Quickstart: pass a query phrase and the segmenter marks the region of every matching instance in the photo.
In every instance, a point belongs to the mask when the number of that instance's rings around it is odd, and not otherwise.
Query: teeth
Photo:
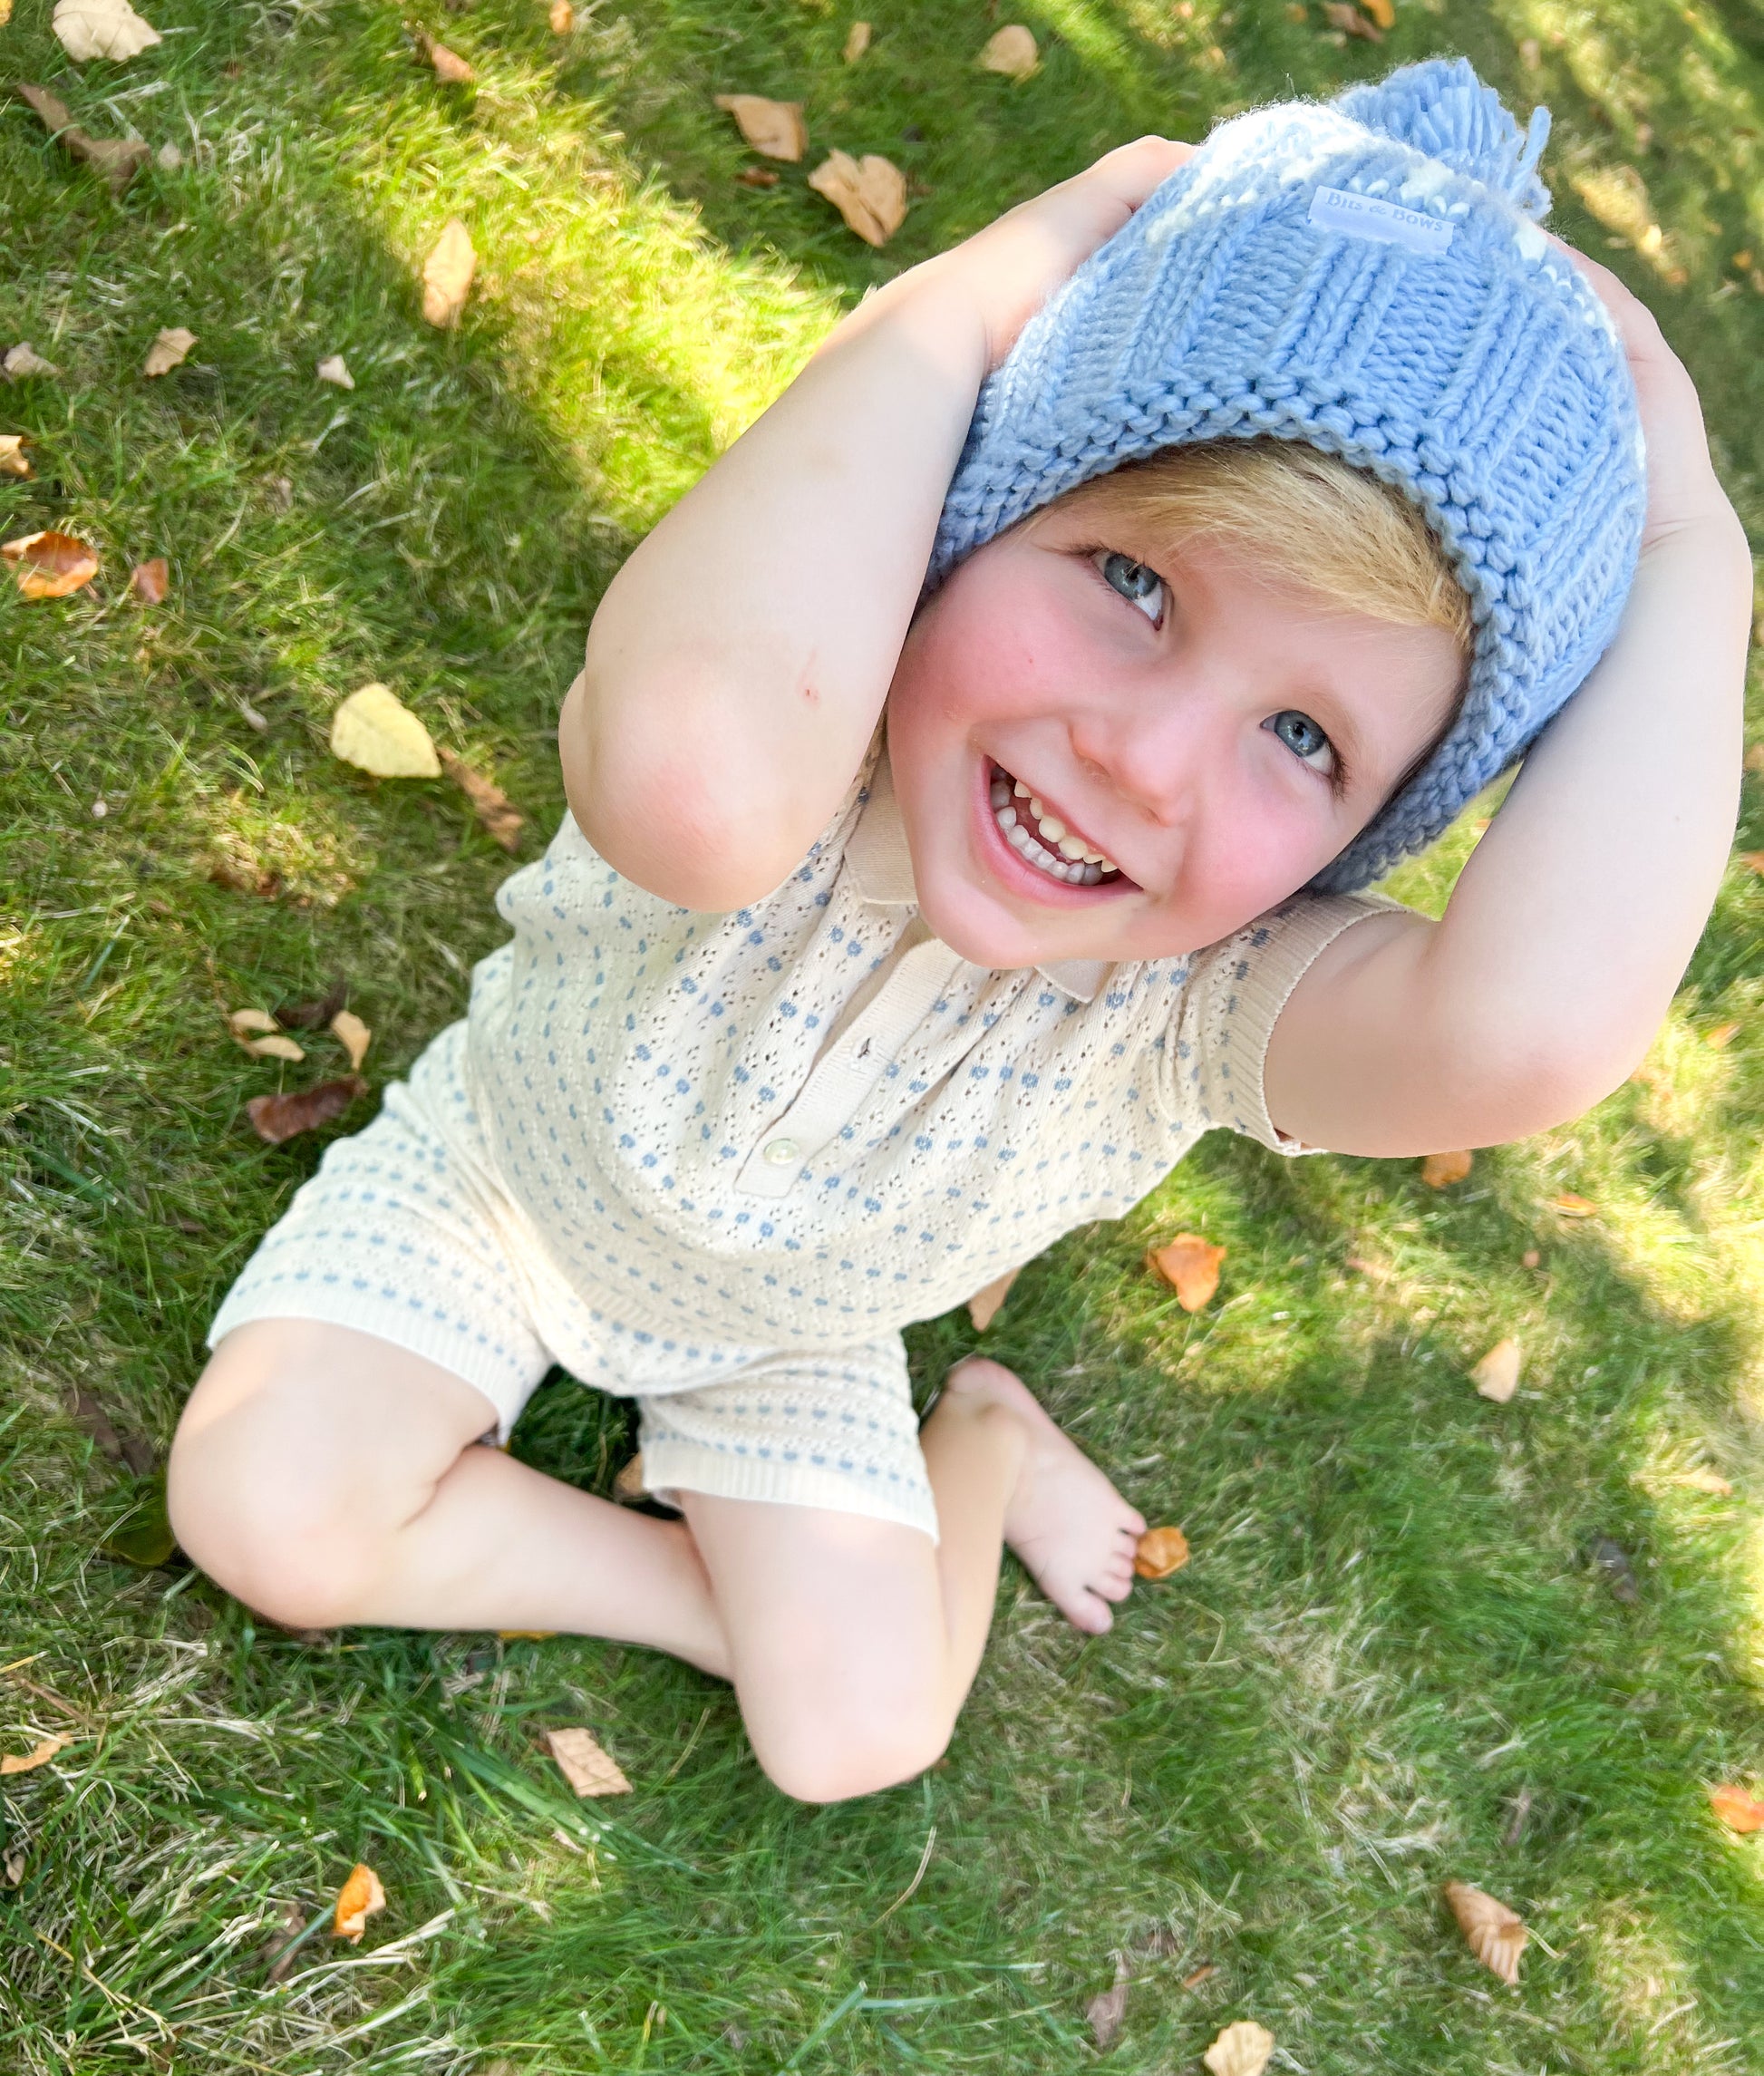
[[[1057,846],[1061,854],[1069,860],[1083,861],[1088,854],[1081,840],[1071,836],[1066,836],[1060,840]]]
[[[1019,798],[1029,798],[1029,789],[1022,781],[1016,781],[1013,787],[1014,795]]]
[[[1085,845],[1083,839],[1069,833],[1061,821],[1049,814],[1043,801],[1032,795],[1025,783],[999,771],[990,786],[990,801],[1001,832],[1023,859],[1052,878],[1074,885],[1095,885],[1119,869],[1103,854]],[[1018,801],[1025,803],[1026,813],[1018,808]]]

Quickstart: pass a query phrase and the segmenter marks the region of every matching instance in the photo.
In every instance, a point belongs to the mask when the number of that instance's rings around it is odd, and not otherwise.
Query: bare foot
[[[984,1400],[1010,1411],[1022,1424],[1028,1442],[1021,1471],[1004,1515],[1004,1540],[1061,1612],[1079,1629],[1099,1635],[1113,1625],[1110,1603],[1124,1600],[1131,1590],[1136,1542],[1147,1525],[1102,1473],[1060,1429],[1017,1376],[989,1358],[971,1357],[955,1366],[945,1380],[945,1393]]]

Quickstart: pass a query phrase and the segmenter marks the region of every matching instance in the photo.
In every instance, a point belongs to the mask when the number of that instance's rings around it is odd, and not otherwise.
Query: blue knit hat
[[[1322,890],[1352,891],[1437,837],[1476,793],[1518,756],[1584,679],[1614,635],[1635,567],[1645,504],[1645,457],[1625,355],[1604,306],[1537,227],[1550,199],[1535,170],[1549,126],[1540,108],[1524,134],[1466,60],[1429,60],[1345,92],[1331,104],[1276,103],[1227,121],[1037,314],[983,392],[941,518],[928,581],[1031,512],[1086,480],[1166,447],[1227,436],[1299,439],[1368,470],[1413,500],[1439,539],[1471,601],[1477,634],[1459,718],[1424,767],[1313,883]]]

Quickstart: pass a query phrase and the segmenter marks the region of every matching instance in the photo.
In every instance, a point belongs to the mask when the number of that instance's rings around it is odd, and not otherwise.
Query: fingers
[[[1078,179],[1100,184],[1131,210],[1140,207],[1171,173],[1191,158],[1197,148],[1190,143],[1149,134],[1109,151]]]

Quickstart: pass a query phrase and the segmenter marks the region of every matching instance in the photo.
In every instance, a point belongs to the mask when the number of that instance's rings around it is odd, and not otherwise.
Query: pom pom
[[[1458,171],[1507,195],[1526,214],[1539,220],[1550,207],[1550,195],[1536,170],[1551,127],[1548,111],[1538,106],[1523,133],[1495,92],[1478,80],[1468,59],[1427,61],[1401,68],[1381,82],[1354,88],[1339,97],[1333,105],[1347,117],[1436,159]]]

